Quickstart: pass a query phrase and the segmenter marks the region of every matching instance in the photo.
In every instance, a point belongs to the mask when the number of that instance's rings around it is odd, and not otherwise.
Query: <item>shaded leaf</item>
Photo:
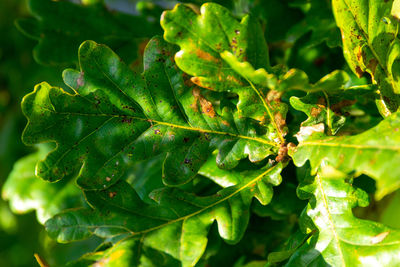
[[[344,71],[338,70],[332,72],[326,75],[319,80],[315,83],[311,84],[308,77],[306,73],[300,70],[296,69],[291,69],[280,79],[278,90],[280,91],[299,90],[307,92],[311,92],[328,91],[337,90],[346,88],[348,83],[350,79],[348,74]]]
[[[80,191],[73,182],[67,180],[56,183],[50,183],[40,179],[35,176],[35,169],[36,163],[46,155],[50,151],[50,147],[41,144],[38,151],[22,158],[15,163],[14,167],[2,189],[2,197],[10,202],[10,206],[14,213],[26,213],[32,210],[36,210],[38,221],[43,224],[48,219],[65,209],[82,206],[84,202]]]
[[[80,44],[86,40],[92,40],[106,44],[116,49],[119,54],[128,62],[133,62],[138,55],[137,51],[140,43],[144,38],[148,38],[160,32],[159,27],[154,23],[149,23],[144,16],[134,16],[122,13],[111,12],[103,4],[96,4],[85,6],[71,3],[67,1],[35,0],[29,0],[28,4],[30,11],[35,18],[17,20],[16,24],[19,29],[29,37],[40,41],[34,50],[34,56],[36,61],[42,64],[50,64],[54,65],[63,64],[70,64],[76,62],[76,52]]]
[[[69,267],[90,266],[117,266],[125,267],[138,266],[164,266],[169,267],[176,266],[180,266],[179,262],[166,254],[147,247],[142,245],[141,240],[135,239],[127,239],[119,242],[107,249],[94,252],[83,255],[79,260],[68,264]]]
[[[312,33],[309,40],[307,46],[310,47],[320,44],[322,42],[326,42],[329,47],[335,47],[340,46],[340,31],[337,29],[335,21],[332,13],[330,1],[324,0],[308,0],[304,1],[296,1],[295,3],[291,3],[292,6],[297,6],[301,8],[305,15],[304,19],[297,23],[291,27],[287,34],[289,38],[293,39],[297,39],[311,31]]]
[[[199,197],[176,188],[165,188],[152,192],[152,198],[158,203],[153,205],[145,204],[131,187],[126,182],[121,181],[108,189],[100,192],[90,191],[84,192],[88,201],[95,208],[94,210],[82,209],[65,211],[46,222],[46,227],[50,235],[60,242],[67,242],[87,238],[93,234],[103,237],[110,237],[128,233],[130,236],[143,238],[144,245],[165,252],[182,261],[183,266],[194,265],[200,258],[204,251],[207,243],[207,234],[214,221],[218,221],[218,229],[221,237],[230,243],[236,243],[241,239],[248,224],[251,200],[255,197],[265,200],[266,205],[272,197],[272,185],[278,185],[281,181],[280,173],[283,167],[281,163],[274,166],[269,165],[256,171],[249,172],[239,184],[223,189],[213,196]]]

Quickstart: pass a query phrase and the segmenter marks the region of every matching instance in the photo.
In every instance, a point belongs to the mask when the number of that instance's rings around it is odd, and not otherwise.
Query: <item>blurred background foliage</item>
[[[58,244],[47,236],[41,223],[61,209],[85,205],[85,201],[73,183],[69,186],[45,183],[34,176],[34,165],[50,147],[33,148],[23,145],[20,137],[26,122],[20,108],[20,103],[24,95],[33,90],[35,84],[45,81],[55,86],[63,87],[61,71],[67,67],[76,67],[77,49],[82,41],[89,39],[111,46],[134,69],[141,69],[141,54],[148,38],[162,33],[158,21],[162,10],[173,7],[177,2],[172,0],[156,1],[108,0],[104,9],[99,0],[73,0],[74,5],[66,4],[71,11],[46,17],[46,6],[65,4],[48,0],[1,0],[0,6],[0,185],[3,189],[3,198],[11,201],[0,200],[0,266],[36,266],[35,252],[52,266],[63,266],[65,262],[79,258],[83,254],[93,250],[102,242],[97,238],[70,244]],[[239,17],[246,13],[251,13],[258,17],[262,24],[270,52],[271,65],[279,64],[304,70],[313,83],[334,69],[347,69],[340,46],[340,34],[335,24],[328,0],[220,0],[215,1],[229,8]],[[297,183],[294,179],[277,188],[280,192],[269,206],[254,205],[250,226],[243,240],[233,247],[222,242],[217,237],[208,248],[205,257],[211,266],[241,266],[253,259],[255,266],[262,265],[268,252],[274,249],[296,231],[296,214],[300,213],[305,204],[297,200],[295,191]],[[356,210],[358,216],[381,221],[397,228],[400,222],[392,211],[400,201],[399,194],[384,199],[381,203],[373,203],[370,208]],[[155,176],[161,177],[159,159],[155,159],[135,165],[127,179],[139,189],[137,193],[145,195],[149,190],[162,186],[160,179],[153,179],[161,184],[152,184],[152,188],[142,188],[140,183]],[[196,191],[200,194],[210,191],[209,184],[196,184]],[[367,192],[374,192],[374,184],[366,178],[362,185]],[[293,168],[288,167],[286,177],[295,177]],[[193,0],[188,2],[198,5],[211,1]],[[53,198],[59,190],[64,190],[61,197]],[[73,17],[77,11],[84,15],[79,19]],[[303,121],[300,117],[287,118],[294,121]],[[211,242],[216,232],[214,228],[210,235]],[[98,23],[112,26],[100,28]],[[262,228],[266,224],[270,225],[269,229]],[[82,9],[82,5],[94,7]],[[52,23],[43,24],[44,19]]]

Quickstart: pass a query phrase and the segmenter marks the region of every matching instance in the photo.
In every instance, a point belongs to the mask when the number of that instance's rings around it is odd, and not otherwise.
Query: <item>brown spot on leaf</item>
[[[117,194],[116,192],[109,192],[109,196],[110,198],[114,198]]]
[[[367,68],[371,70],[372,75],[375,75],[375,71],[378,64],[378,61],[375,59],[371,59],[367,65]]]
[[[326,105],[326,101],[324,97],[320,97],[317,102],[318,105],[322,105],[322,107],[325,107]]]
[[[317,117],[322,111],[322,109],[318,107],[319,108],[313,107],[312,106],[311,112],[311,116],[313,117]]]
[[[210,61],[217,63],[220,61],[209,53],[199,49],[197,50],[196,51],[196,55],[200,58],[205,60]]]
[[[220,121],[226,126],[230,127],[230,126],[229,122],[228,122],[224,120]]]
[[[190,79],[193,84],[194,82],[194,84],[207,89],[214,90],[213,88],[203,83],[200,77],[193,77]]]
[[[280,92],[276,90],[269,90],[269,92],[267,94],[267,101],[270,102],[274,101],[277,102],[281,102],[281,100],[282,92]]]
[[[374,165],[376,162],[376,158],[372,158],[369,162],[370,165]]]
[[[197,111],[197,102],[199,102],[201,109],[202,113],[206,114],[207,115],[212,118],[214,118],[216,115],[212,103],[204,98],[201,94],[199,88],[194,88],[192,91],[192,93],[195,99],[195,102],[190,106]]]
[[[274,116],[275,121],[280,131],[283,132],[285,125],[286,127],[286,123],[285,119],[282,114],[278,112]]]
[[[287,144],[288,151],[291,150],[291,151],[295,151],[297,148],[297,147],[294,143],[290,142]]]
[[[191,80],[190,76],[185,73],[182,74],[183,81],[185,85],[185,86],[190,87],[194,86],[194,84]]]
[[[123,118],[122,121],[124,123],[131,123],[132,122],[132,118]]]
[[[279,149],[277,157],[275,159],[276,162],[280,162],[285,160],[287,158],[288,148],[285,144],[281,144],[280,149]]]
[[[361,78],[362,77],[364,73],[358,65],[355,70],[356,70],[356,73],[359,78]]]
[[[243,85],[243,82],[238,79],[234,76],[232,75],[228,75],[227,77],[226,75],[226,80],[229,81],[242,85]],[[220,76],[218,77],[220,81],[223,81],[223,77]]]

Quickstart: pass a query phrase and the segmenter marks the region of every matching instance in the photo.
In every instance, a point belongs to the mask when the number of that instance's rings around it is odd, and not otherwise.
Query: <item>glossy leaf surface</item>
[[[400,89],[398,81],[400,73],[399,70],[399,52],[400,44],[397,34],[399,25],[397,20],[390,15],[393,0],[385,1],[374,0],[368,1],[333,0],[332,4],[337,24],[342,33],[344,55],[350,67],[358,76],[362,76],[364,72],[368,72],[379,86],[379,90],[380,98],[376,101],[382,116],[387,116],[399,109],[400,101]]]
[[[315,177],[305,177],[298,189],[299,198],[310,198],[309,203],[304,214],[302,225],[303,231],[314,234],[295,252],[285,266],[392,266],[398,264],[400,260],[398,252],[400,244],[400,232],[375,222],[359,219],[353,215],[352,209],[357,206],[368,206],[368,195],[360,189],[354,187],[343,179],[345,177],[335,178],[325,177],[318,173]]]
[[[300,142],[297,148],[293,155],[293,161],[297,166],[301,166],[309,159],[313,174],[323,162],[327,162],[335,168],[345,172],[350,173],[354,171],[358,174],[366,174],[373,178],[377,181],[377,190],[376,197],[379,199],[399,188],[400,185],[398,177],[400,172],[396,163],[400,161],[400,149],[399,145],[400,131],[400,113],[397,112],[384,120],[376,126],[360,134],[352,136],[336,136],[319,138],[313,139],[313,138]]]
[[[312,92],[303,97],[290,97],[290,105],[297,110],[304,112],[308,116],[307,120],[301,123],[300,132],[296,135],[299,141],[307,138],[307,135],[311,134],[315,131],[321,130],[319,131],[328,135],[336,135],[349,119],[348,117],[353,113],[360,116],[365,115],[366,111],[362,111],[368,107],[368,99],[373,99],[375,95],[368,90],[329,90],[328,86],[328,90]],[[353,107],[356,103],[360,108],[357,109]]]
[[[76,261],[68,264],[68,267],[91,266],[101,264],[101,266],[109,267],[116,266],[128,267],[135,266],[162,266],[171,267],[180,266],[179,262],[168,255],[142,245],[141,240],[135,239],[129,239],[121,241],[114,245],[106,249],[86,254]]]
[[[240,116],[249,117],[255,119],[263,124],[270,125],[270,139],[283,144],[286,133],[285,120],[287,109],[286,105],[280,102],[279,97],[267,96],[269,89],[274,89],[275,77],[265,71],[270,70],[267,46],[262,34],[260,26],[255,19],[248,15],[239,22],[230,13],[226,8],[212,3],[206,3],[200,9],[200,14],[198,14],[188,6],[178,5],[171,11],[164,12],[161,19],[161,24],[165,31],[164,37],[167,41],[179,45],[181,49],[175,56],[176,62],[180,69],[192,76],[191,81],[200,86],[212,90],[226,92],[233,92],[239,95],[238,107]],[[257,74],[253,74],[255,69],[259,70]],[[245,66],[236,63],[241,61]],[[246,72],[238,72],[244,68]],[[267,84],[271,88],[266,88]]]
[[[242,176],[242,181],[233,186],[228,187],[211,196],[199,197],[179,189],[167,188],[154,191],[151,196],[158,203],[153,205],[145,204],[129,184],[122,181],[101,192],[85,191],[86,199],[96,210],[81,209],[65,211],[46,222],[46,228],[50,235],[62,243],[86,238],[94,234],[103,237],[111,237],[126,234],[135,237],[143,238],[144,245],[166,252],[175,258],[181,260],[184,266],[194,265],[204,252],[207,242],[207,234],[213,222],[217,220],[219,233],[228,243],[237,243],[243,235],[249,221],[249,210],[252,198],[257,196],[264,204],[268,204],[272,197],[272,185],[278,185],[281,181],[280,173],[282,169],[282,163],[274,166],[269,166]]]
[[[176,1],[118,1],[84,0],[80,5],[68,1],[28,0],[34,19],[18,19],[17,27],[38,42],[34,54],[40,63],[69,66],[62,76],[66,87],[46,75],[32,78],[14,74],[16,67],[8,64],[13,44],[0,49],[0,68],[5,74],[0,75],[0,114],[13,114],[14,110],[3,110],[22,97],[2,90],[12,84],[29,89],[35,82],[45,80],[23,99],[22,110],[29,121],[22,138],[27,145],[40,147],[40,151],[22,159],[16,165],[4,188],[4,194],[15,211],[37,210],[46,229],[53,241],[37,239],[37,243],[46,247],[35,256],[42,266],[87,266],[337,266],[398,266],[399,232],[381,223],[397,226],[395,191],[399,189],[400,116],[398,110],[398,1],[324,0],[283,0],[182,1],[175,6]],[[0,202],[0,240],[16,218]],[[57,241],[72,249],[60,264],[50,247]],[[14,145],[4,143],[12,134],[0,132],[0,154],[6,155]],[[337,33],[342,30],[343,50],[338,44]],[[0,241],[0,251],[15,249]],[[0,116],[0,126],[13,120],[11,116],[5,120]],[[165,34],[148,40],[162,28]],[[0,266],[11,265],[0,256]],[[137,10],[138,14],[130,15],[120,12]],[[10,163],[18,153],[10,154]],[[162,7],[168,9],[160,16]]]
[[[82,206],[83,202],[82,193],[75,184],[73,180],[67,180],[57,183],[52,184],[37,178],[35,172],[36,163],[46,155],[51,150],[45,145],[41,145],[38,151],[23,158],[17,161],[5,184],[2,189],[2,195],[3,199],[9,200],[12,210],[17,213],[26,213],[32,210],[36,210],[39,223],[43,224],[48,219],[65,209]]]
[[[234,168],[239,160],[248,157],[252,161],[259,161],[270,155],[277,145],[268,139],[263,128],[249,120],[241,119],[226,105],[219,114],[210,101],[204,98],[200,89],[185,80],[185,76],[176,67],[171,57],[173,49],[157,37],[148,45],[144,59],[145,67],[143,75],[135,74],[107,47],[91,42],[85,42],[80,49],[80,57],[81,71],[70,70],[64,71],[64,81],[77,92],[72,95],[45,83],[38,85],[33,93],[24,97],[23,110],[30,122],[24,132],[23,139],[26,144],[54,141],[59,145],[37,166],[37,175],[49,181],[56,181],[66,177],[79,175],[78,184],[86,189],[103,189],[115,183],[133,162],[166,153],[163,171],[164,183],[174,185],[186,183],[194,176],[213,150],[219,149],[217,164],[222,168]]]

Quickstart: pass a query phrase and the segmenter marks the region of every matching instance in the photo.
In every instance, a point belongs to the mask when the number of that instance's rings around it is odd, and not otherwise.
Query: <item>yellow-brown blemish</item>
[[[362,77],[364,73],[360,67],[358,65],[355,70],[358,77],[361,78]]]
[[[274,90],[269,90],[269,92],[267,94],[267,101],[270,102],[274,101],[277,102],[281,102],[281,100],[282,92],[281,92]]]
[[[313,117],[317,117],[322,111],[322,109],[318,107],[319,108],[313,107],[312,106],[311,112],[311,116]]]
[[[243,85],[244,83],[239,80],[235,77],[231,75],[228,75],[226,78],[227,82],[228,81],[234,82],[238,84]],[[222,78],[219,79],[222,80]]]
[[[228,122],[224,120],[220,121],[225,125],[229,127],[230,127],[230,126],[229,122]]]
[[[317,102],[318,106],[319,106],[322,107],[320,106],[325,107],[326,105],[326,101],[324,97],[320,97]]]
[[[378,61],[375,59],[371,59],[368,64],[367,67],[367,68],[371,70],[371,74],[374,75],[375,75],[375,71],[378,64]]]
[[[204,84],[201,79],[200,77],[193,77],[190,79],[193,84],[194,82],[194,84],[199,86],[210,90],[214,90],[213,88],[209,86]]]
[[[199,101],[202,112],[212,118],[214,118],[216,115],[212,103],[204,98],[201,94],[199,88],[194,88],[192,91],[192,93],[195,99],[195,102],[191,105],[193,109],[195,105],[196,107],[196,112],[197,110],[197,101],[198,103]]]
[[[196,55],[200,58],[205,60],[210,61],[217,63],[220,61],[209,53],[199,49],[197,50],[196,51]]]
[[[280,131],[283,132],[284,132],[284,127],[286,126],[286,122],[284,117],[283,117],[281,113],[280,114],[279,112],[275,114],[274,117],[275,120],[277,125],[278,126]]]

